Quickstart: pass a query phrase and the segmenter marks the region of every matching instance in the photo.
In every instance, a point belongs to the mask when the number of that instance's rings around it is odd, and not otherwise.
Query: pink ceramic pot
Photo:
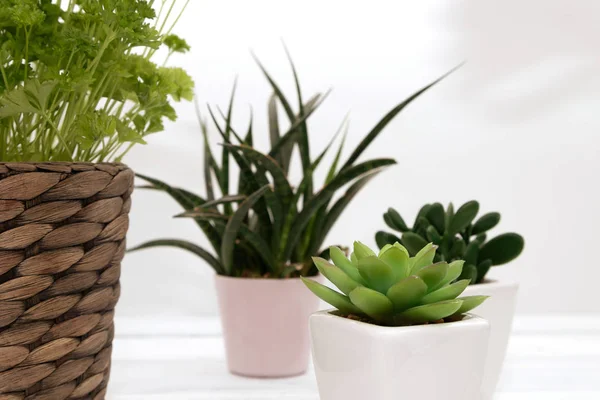
[[[308,290],[299,278],[287,279],[253,279],[216,276],[216,286],[226,349],[228,367],[231,373],[251,377],[272,378],[299,375],[305,372],[308,366],[310,348],[308,321],[309,316],[318,309],[319,299]]]

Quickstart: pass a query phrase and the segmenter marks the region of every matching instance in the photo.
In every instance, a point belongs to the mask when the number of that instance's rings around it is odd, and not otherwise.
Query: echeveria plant
[[[290,101],[264,67],[259,64],[273,92],[268,104],[268,130],[263,133],[270,138],[270,149],[263,151],[255,147],[252,120],[242,135],[232,126],[233,94],[227,110],[220,114],[208,108],[215,131],[219,133],[223,143],[219,162],[208,144],[207,125],[201,124],[204,137],[204,168],[205,197],[143,175],[137,176],[149,183],[148,189],[165,191],[187,211],[179,216],[194,219],[214,249],[208,250],[193,243],[176,239],[158,239],[139,245],[136,249],[158,246],[175,246],[192,252],[211,265],[218,274],[239,277],[260,277],[281,278],[312,275],[316,272],[310,256],[323,254],[322,245],[328,233],[351,201],[376,173],[396,162],[388,158],[358,161],[362,154],[392,120],[409,104],[439,80],[428,85],[394,107],[369,131],[346,159],[341,159],[345,138],[340,141],[333,159],[327,167],[324,182],[316,191],[312,174],[324,165],[326,151],[332,147],[337,135],[333,135],[330,143],[316,154],[312,153],[307,120],[318,108],[326,96],[318,94],[305,101],[294,65],[291,65],[296,87],[297,109],[293,108]],[[295,153],[302,168],[302,179],[295,184],[289,180],[291,161]],[[348,185],[347,190],[336,200],[335,195]],[[338,133],[348,125],[342,124]],[[287,126],[280,119],[287,119]],[[232,158],[236,165],[231,165]]]
[[[156,64],[153,56],[162,44],[168,49],[168,56],[175,52],[186,52],[190,48],[184,40],[172,34],[171,30],[178,18],[174,0],[0,0],[0,161],[86,161],[93,162],[119,160],[135,143],[143,143],[146,135],[163,130],[164,118],[174,120],[177,114],[170,103],[182,99],[191,100],[193,95],[193,81],[183,69]],[[160,13],[155,13],[155,2]]]
[[[378,255],[362,243],[354,242],[354,251],[349,260],[340,248],[334,247],[330,249],[331,264],[322,258],[314,257],[314,262],[320,272],[339,289],[341,293],[331,289],[310,279],[302,278],[307,287],[320,298],[338,309],[341,314],[348,317],[366,318],[380,325],[395,326],[438,322],[445,319],[450,320],[457,318],[481,304],[488,297],[484,296],[472,296],[457,298],[469,284],[469,279],[457,280],[461,274],[464,261],[457,260],[450,263],[444,262],[433,263],[437,247],[431,243],[427,244],[414,256],[410,257],[407,249],[399,243],[384,246]]]
[[[391,208],[384,214],[384,221],[392,229],[402,233],[401,239],[392,233],[380,231],[375,235],[378,246],[382,248],[388,244],[399,242],[405,246],[411,255],[416,254],[427,242],[432,242],[439,247],[439,252],[434,261],[445,261],[449,262],[460,259],[466,261],[460,279],[470,279],[472,283],[481,283],[491,267],[508,263],[520,255],[524,247],[524,240],[522,236],[516,233],[505,233],[495,237],[488,241],[487,236],[488,231],[495,227],[500,221],[500,214],[496,212],[487,213],[475,220],[479,210],[479,202],[470,200],[455,211],[451,202],[446,209],[439,203],[427,204],[420,209],[412,228],[409,228],[401,216],[395,209]]]

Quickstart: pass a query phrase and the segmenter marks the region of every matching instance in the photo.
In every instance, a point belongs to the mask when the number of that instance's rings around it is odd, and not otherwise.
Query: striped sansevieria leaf
[[[287,98],[279,85],[260,62],[256,60],[273,93],[269,98],[267,110],[268,124],[265,135],[270,148],[262,150],[254,146],[257,131],[251,119],[249,126],[242,131],[233,126],[235,84],[227,109],[222,111],[217,107],[209,107],[207,112],[216,136],[221,143],[220,162],[209,144],[209,126],[198,111],[204,146],[203,172],[198,174],[204,181],[205,194],[201,196],[150,177],[138,174],[148,185],[143,187],[165,192],[178,202],[185,211],[177,216],[194,219],[208,240],[212,250],[199,248],[172,241],[152,241],[133,248],[138,249],[171,244],[201,256],[220,274],[234,276],[279,278],[312,275],[317,272],[311,257],[322,253],[327,235],[350,203],[375,175],[396,162],[391,157],[362,161],[358,159],[371,143],[403,109],[443,77],[424,87],[389,111],[351,152],[349,159],[343,160],[343,147],[349,145],[347,138],[348,124],[346,119],[326,147],[317,152],[313,159],[307,119],[320,110],[328,92],[305,98],[302,94],[297,72],[290,58],[296,94],[293,101]],[[289,181],[290,172],[296,164],[292,160],[296,153],[303,175],[299,182]],[[326,177],[323,185],[315,185],[313,174],[323,166]],[[331,163],[324,163],[328,149],[333,147]]]

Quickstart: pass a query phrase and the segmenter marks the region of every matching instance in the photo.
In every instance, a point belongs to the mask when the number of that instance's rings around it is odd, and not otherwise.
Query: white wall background
[[[256,135],[266,137],[266,108],[270,90],[248,52],[253,49],[291,97],[292,81],[280,40],[284,39],[293,54],[307,94],[335,88],[326,102],[310,121],[312,151],[322,149],[347,112],[351,111],[351,126],[346,155],[390,107],[465,59],[467,64],[404,111],[362,157],[395,157],[400,164],[380,175],[354,202],[331,233],[328,242],[348,245],[355,239],[374,245],[374,232],[384,227],[381,214],[392,205],[411,221],[423,202],[480,200],[483,212],[497,210],[503,214],[499,231],[518,231],[526,237],[526,252],[513,264],[494,269],[490,276],[521,282],[519,313],[600,312],[596,291],[600,273],[597,263],[600,216],[600,192],[597,175],[600,170],[600,73],[600,3],[596,1],[451,1],[447,0],[395,1],[320,1],[234,0],[206,1],[193,0],[176,30],[192,44],[192,53],[171,60],[189,70],[195,79],[199,101],[225,106],[234,77],[239,77],[235,126],[241,128],[247,124],[249,104],[254,108]],[[119,309],[120,315],[199,315],[217,312],[211,270],[202,261],[180,250],[162,248],[131,254],[125,259],[122,279],[123,293]],[[150,139],[150,145],[136,147],[126,161],[136,170],[192,190],[203,191],[201,139],[192,104],[178,104],[179,120]],[[137,191],[134,196],[129,245],[160,237],[181,237],[205,245],[206,241],[192,221],[170,219],[180,209],[165,194]]]

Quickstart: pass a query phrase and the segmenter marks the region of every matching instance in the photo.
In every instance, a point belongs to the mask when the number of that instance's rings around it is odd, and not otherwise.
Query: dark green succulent
[[[174,246],[193,252],[211,265],[218,274],[241,277],[273,277],[278,278],[313,275],[317,272],[310,257],[321,254],[326,258],[328,250],[323,251],[322,246],[328,233],[350,202],[378,171],[395,163],[392,159],[384,158],[359,162],[359,158],[371,143],[404,108],[439,80],[426,86],[390,110],[361,141],[344,162],[341,157],[345,138],[341,140],[320,189],[316,191],[312,176],[316,169],[322,166],[327,150],[332,147],[337,133],[328,145],[314,157],[311,153],[307,120],[317,109],[326,96],[318,94],[306,101],[302,93],[295,68],[291,63],[296,88],[297,110],[293,109],[291,103],[263,66],[258,63],[273,92],[268,107],[269,128],[265,133],[270,139],[270,150],[262,151],[255,147],[252,120],[242,136],[232,127],[233,93],[227,111],[218,114],[209,107],[210,118],[223,143],[220,160],[216,158],[208,144],[207,124],[201,123],[205,141],[203,174],[206,194],[202,196],[144,175],[137,175],[149,184],[148,188],[166,192],[186,210],[181,216],[194,219],[214,249],[208,250],[189,242],[175,239],[162,239],[144,243],[134,249],[158,246]],[[295,186],[288,178],[293,154],[297,154],[304,178]],[[283,117],[289,124],[283,131],[279,113],[280,108],[286,113]],[[348,187],[341,196],[334,198],[344,187]]]
[[[427,243],[432,241],[440,250],[434,261],[445,261],[449,262],[460,259],[465,260],[465,264],[460,279],[470,279],[472,283],[481,283],[492,266],[505,264],[513,260],[521,254],[524,246],[524,240],[521,235],[514,233],[504,233],[487,241],[487,232],[496,226],[500,220],[500,214],[496,212],[487,213],[475,220],[479,210],[479,202],[470,200],[455,211],[451,202],[445,211],[441,203],[426,204],[422,207],[417,216],[412,228],[409,228],[401,216],[395,209],[391,208],[384,214],[384,221],[390,228],[402,233],[401,238],[392,233],[380,231],[376,233],[376,242],[380,248],[397,241],[403,244],[412,256]]]
[[[349,261],[340,248],[332,247],[329,254],[334,264],[315,256],[313,260],[319,271],[339,289],[341,293],[333,290],[310,279],[302,278],[307,287],[320,298],[338,309],[343,316],[365,318],[378,324],[392,326],[419,324],[457,318],[481,304],[488,296],[472,296],[457,298],[469,284],[469,279],[457,280],[462,272],[464,261],[457,260],[450,263],[443,261],[434,264],[437,246],[431,243],[427,244],[412,257],[404,246],[399,243],[385,245],[377,256],[370,248],[359,242],[354,242],[354,251]]]

